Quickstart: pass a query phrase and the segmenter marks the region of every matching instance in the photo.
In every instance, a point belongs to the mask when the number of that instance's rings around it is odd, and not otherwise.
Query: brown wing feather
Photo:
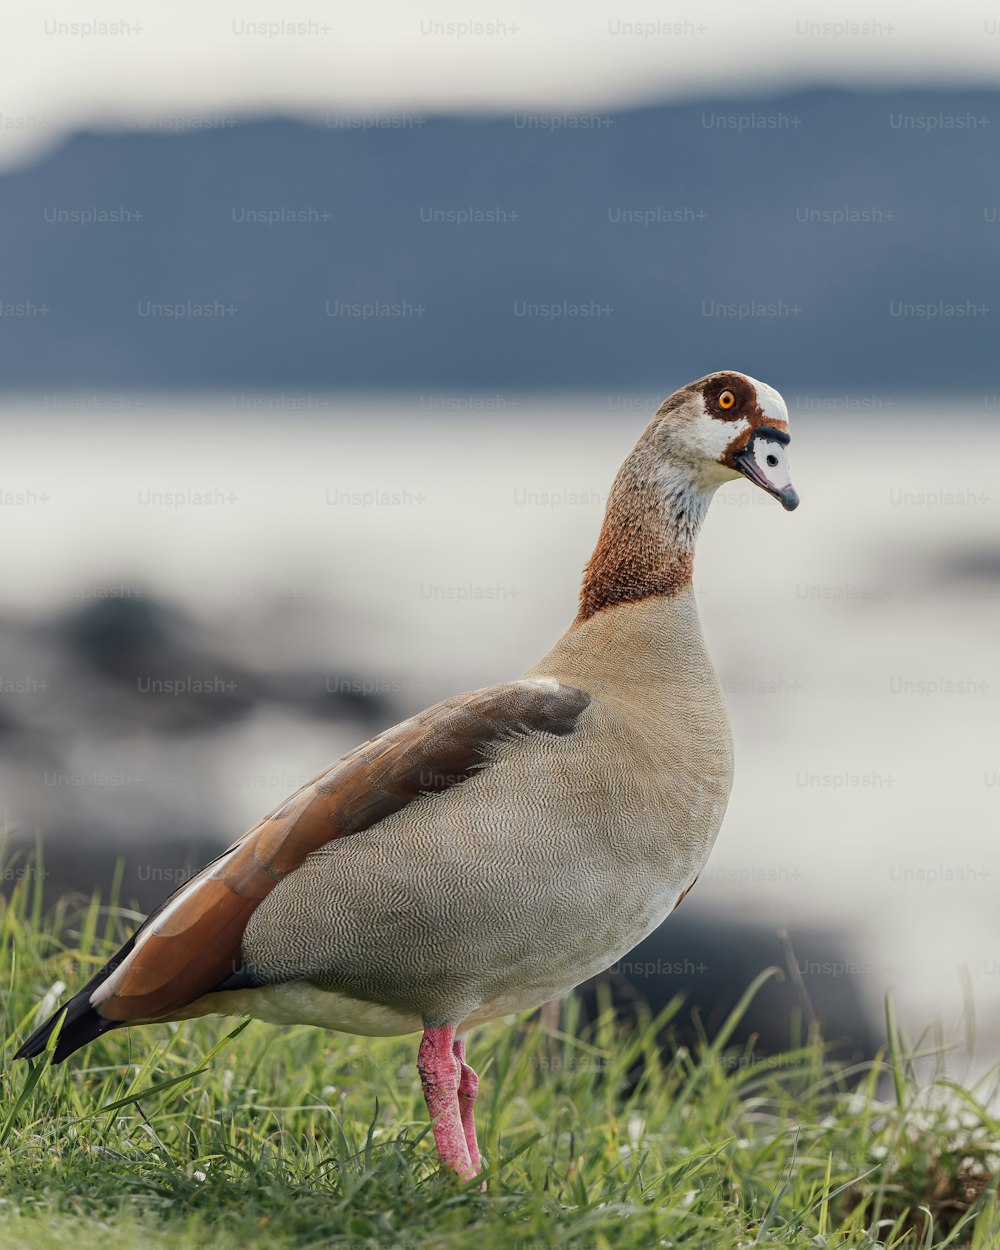
[[[326,843],[371,827],[421,794],[446,790],[489,762],[493,750],[507,735],[534,732],[568,734],[591,698],[583,691],[548,680],[526,680],[488,688],[444,701],[364,743],[299,790],[163,903],[140,930],[134,949],[94,992],[90,1002],[103,1018],[123,1022],[145,1022],[166,1018],[215,988],[240,968],[242,936],[252,912],[275,884]]]

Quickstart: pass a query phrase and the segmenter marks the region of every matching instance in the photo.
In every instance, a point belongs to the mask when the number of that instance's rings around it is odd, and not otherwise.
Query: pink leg
[[[478,1089],[478,1079],[476,1073],[466,1061],[466,1050],[464,1040],[456,1040],[454,1044],[454,1054],[460,1064],[461,1074],[458,1090],[458,1100],[462,1126],[468,1148],[472,1168],[475,1175],[481,1171],[481,1159],[477,1139],[474,1117],[474,1106]]]
[[[461,1063],[455,1053],[455,1024],[447,1024],[425,1029],[419,1047],[417,1065],[429,1114],[433,1123],[433,1132],[438,1155],[441,1161],[464,1179],[474,1175],[477,1169],[473,1168],[463,1126],[463,1118],[459,1103],[459,1088],[462,1076]]]

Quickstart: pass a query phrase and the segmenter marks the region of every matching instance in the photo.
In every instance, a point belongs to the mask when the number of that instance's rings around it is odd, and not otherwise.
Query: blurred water
[[[453,692],[517,675],[548,647],[572,617],[579,576],[597,533],[608,485],[659,398],[599,395],[437,396],[133,397],[124,410],[83,411],[55,398],[6,401],[0,409],[0,524],[3,528],[3,611],[9,619],[55,620],[68,608],[105,596],[160,595],[202,621],[220,656],[273,671],[311,669],[338,682],[357,680],[385,698],[395,719]],[[854,976],[874,1004],[893,986],[904,1017],[918,1026],[938,1017],[953,1027],[961,1016],[963,969],[971,985],[985,1047],[1000,1033],[1000,940],[998,932],[1000,765],[996,721],[1000,668],[1000,508],[992,482],[1000,456],[996,416],[969,404],[902,403],[877,412],[792,411],[792,468],[803,506],[791,515],[746,482],[728,484],[717,495],[700,544],[696,580],[706,634],[729,697],[737,746],[737,783],[718,847],[689,904],[791,925],[820,922],[846,930],[863,955],[850,967],[811,970],[815,975]],[[142,786],[93,786],[83,802],[102,804],[115,837],[140,839],[160,796],[189,804],[191,821],[238,833],[302,780],[377,727],[325,723],[263,706],[222,732],[170,736],[99,722],[72,747],[78,773],[143,778]],[[18,660],[2,657],[3,692],[16,720]],[[61,733],[58,683],[34,731]],[[16,778],[18,761],[7,756],[5,777]]]

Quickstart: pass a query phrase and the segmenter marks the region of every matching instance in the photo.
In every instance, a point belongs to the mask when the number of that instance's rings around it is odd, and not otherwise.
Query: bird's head
[[[707,490],[743,475],[780,501],[786,511],[798,507],[799,498],[791,483],[787,461],[788,419],[786,404],[776,389],[736,371],[714,372],[679,389],[663,402],[648,433],[663,458],[673,467],[685,466],[697,486]]]

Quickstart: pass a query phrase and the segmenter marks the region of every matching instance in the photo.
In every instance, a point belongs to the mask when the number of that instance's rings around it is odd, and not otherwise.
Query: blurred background
[[[768,962],[785,964],[786,983],[766,990],[753,1026],[776,1046],[788,1041],[790,1011],[815,1012],[848,1049],[871,1050],[888,989],[913,1034],[936,1021],[964,1065],[974,1015],[974,1066],[995,1056],[1000,1030],[998,899],[1000,520],[996,302],[1000,233],[998,22],[966,2],[917,23],[906,5],[744,8],[732,3],[676,6],[380,4],[29,6],[21,0],[0,16],[0,788],[13,859],[4,889],[30,872],[23,855],[41,838],[48,893],[106,891],[124,854],[123,896],[148,908],[289,792],[360,740],[446,695],[523,672],[567,625],[614,472],[665,394],[712,369],[742,369],[779,388],[790,404],[793,476],[804,503],[792,516],[744,481],[720,491],[702,537],[695,579],[706,633],[730,701],[738,754],[735,791],[715,853],[681,913],[611,976],[624,992],[663,998],[681,989],[709,1020]]]

